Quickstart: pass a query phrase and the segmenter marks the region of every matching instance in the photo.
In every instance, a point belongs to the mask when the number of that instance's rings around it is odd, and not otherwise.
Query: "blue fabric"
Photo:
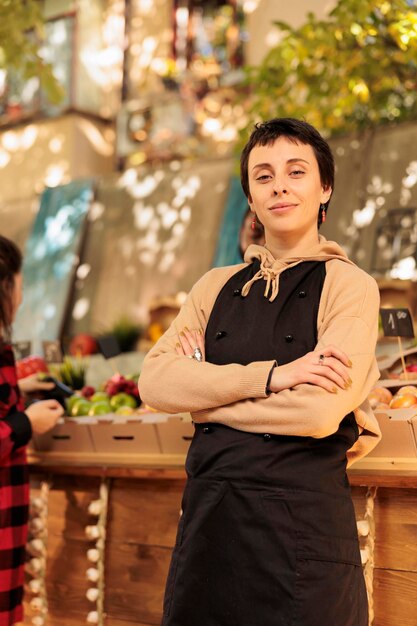
[[[242,190],[239,178],[236,176],[232,176],[230,183],[229,193],[226,204],[223,221],[220,231],[215,257],[214,258],[213,267],[223,266],[236,264],[242,262],[242,258],[239,249],[239,233],[245,213],[248,207],[247,199]]]

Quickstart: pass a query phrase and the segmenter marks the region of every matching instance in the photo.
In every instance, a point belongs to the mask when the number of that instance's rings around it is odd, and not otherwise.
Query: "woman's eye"
[[[270,178],[270,175],[262,175],[258,177],[257,178],[256,180],[260,181],[264,181]]]
[[[305,173],[303,170],[295,170],[290,173],[293,175],[301,175]]]

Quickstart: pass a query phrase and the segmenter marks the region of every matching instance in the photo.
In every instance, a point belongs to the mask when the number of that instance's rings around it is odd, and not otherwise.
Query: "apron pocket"
[[[340,538],[329,536],[317,536],[299,535],[297,550],[296,583],[296,592],[295,609],[291,626],[358,626],[368,626],[368,612],[367,599],[357,539]]]

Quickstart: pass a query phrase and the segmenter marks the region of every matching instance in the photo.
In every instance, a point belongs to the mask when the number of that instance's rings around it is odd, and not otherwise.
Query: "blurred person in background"
[[[252,244],[265,245],[265,235],[263,225],[255,218],[250,208],[248,208],[244,215],[239,233],[239,251],[242,261],[248,246]]]
[[[55,400],[47,400],[35,402],[25,409],[23,394],[52,389],[55,384],[39,381],[33,376],[17,381],[15,362],[11,344],[11,327],[22,298],[22,256],[20,251],[12,241],[0,235],[0,626],[11,626],[23,620],[23,589],[29,503],[29,483],[26,456],[26,447],[33,434],[42,434],[52,428],[63,413],[63,407]]]

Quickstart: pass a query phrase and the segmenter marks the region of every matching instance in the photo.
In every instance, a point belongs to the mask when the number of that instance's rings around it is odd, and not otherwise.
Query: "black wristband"
[[[271,393],[270,386],[271,381],[274,368],[276,367],[276,364],[274,364],[269,373],[266,385],[266,394],[268,395]]]
[[[14,443],[14,448],[18,448],[28,444],[32,436],[32,428],[31,423],[26,413],[22,412],[16,412],[4,418],[4,422],[8,423],[12,431],[11,437]]]

